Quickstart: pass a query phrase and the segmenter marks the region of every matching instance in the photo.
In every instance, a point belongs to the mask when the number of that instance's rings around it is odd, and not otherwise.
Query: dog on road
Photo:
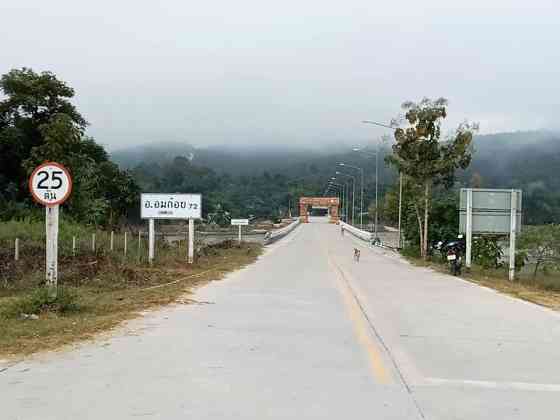
[[[360,258],[361,251],[357,248],[354,248],[354,253],[353,255],[354,261],[359,262]]]

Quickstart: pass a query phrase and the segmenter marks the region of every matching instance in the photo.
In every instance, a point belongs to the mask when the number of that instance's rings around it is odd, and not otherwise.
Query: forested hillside
[[[110,156],[95,140],[85,134],[87,122],[72,103],[74,90],[50,72],[36,73],[29,69],[12,70],[1,77],[0,86],[5,98],[0,103],[0,219],[23,217],[40,209],[30,199],[26,184],[29,173],[37,164],[47,160],[59,161],[70,169],[74,178],[74,193],[64,209],[77,220],[93,224],[116,224],[120,222],[138,222],[139,191],[203,193],[203,215],[225,213],[238,217],[278,218],[297,211],[296,203],[300,195],[321,195],[332,176],[336,183],[350,185],[351,176],[356,177],[356,203],[359,196],[360,172],[349,167],[343,168],[338,163],[364,168],[364,198],[366,209],[374,201],[375,183],[374,147],[357,152],[343,144],[326,146],[322,149],[291,146],[281,147],[263,144],[253,146],[195,147],[189,144],[161,143],[117,151]],[[560,179],[557,175],[560,164],[560,134],[551,131],[507,133],[475,137],[473,161],[467,171],[457,173],[456,187],[466,186],[504,188],[521,188],[524,193],[524,221],[531,224],[560,223]],[[383,202],[385,193],[396,185],[396,174],[383,160],[390,151],[390,145],[386,143],[380,148],[379,167],[379,198]]]
[[[231,149],[208,148],[200,149],[187,145],[172,144],[159,147],[152,146],[142,147],[130,152],[122,151],[115,155],[115,159],[133,168],[132,174],[145,191],[205,191],[211,207],[218,203],[236,214],[247,212],[258,215],[285,213],[289,201],[298,197],[300,193],[321,194],[328,180],[342,167],[337,164],[341,162],[364,168],[365,178],[365,200],[368,204],[374,199],[375,181],[375,158],[371,155],[375,150],[371,148],[364,153],[350,151],[334,153],[326,151],[289,149],[282,151],[256,146],[252,150],[241,146],[235,154]],[[560,134],[546,131],[480,135],[475,137],[473,161],[467,171],[457,173],[457,187],[466,186],[494,188],[521,188],[524,193],[525,223],[537,224],[551,222],[560,222],[560,179],[557,175],[560,164]],[[396,183],[396,173],[384,163],[384,157],[391,151],[386,144],[381,150],[379,162],[379,188],[380,196]],[[339,176],[338,182],[349,182],[349,177]],[[359,188],[359,172],[345,172],[358,177],[357,184]],[[141,156],[145,156],[145,161],[136,161]],[[338,150],[345,150],[341,144]],[[171,157],[176,153],[180,158]]]

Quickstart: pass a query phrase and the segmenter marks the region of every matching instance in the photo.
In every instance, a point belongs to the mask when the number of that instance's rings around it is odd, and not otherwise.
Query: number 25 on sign
[[[46,282],[50,292],[51,297],[56,297],[57,291],[57,277],[58,233],[59,205],[65,202],[70,195],[72,190],[72,179],[68,171],[63,165],[53,162],[47,162],[38,166],[32,173],[29,179],[29,186],[30,192],[34,200],[46,208]]]

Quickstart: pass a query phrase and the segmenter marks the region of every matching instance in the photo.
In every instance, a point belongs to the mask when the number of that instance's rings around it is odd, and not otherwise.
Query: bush
[[[401,254],[406,257],[415,258],[420,258],[420,250],[418,246],[405,246],[405,247],[401,249]]]
[[[74,312],[79,310],[78,297],[77,293],[68,289],[59,287],[56,298],[50,298],[47,287],[42,287],[34,290],[27,295],[18,298],[9,303],[2,312],[3,316],[9,318],[19,317],[23,314],[33,314],[37,315],[41,313],[49,312],[63,314]]]
[[[484,236],[473,239],[473,247],[472,256],[475,263],[486,269],[495,268],[499,268],[501,264],[500,261],[503,255],[503,251],[501,247],[498,243],[497,238],[493,237]]]

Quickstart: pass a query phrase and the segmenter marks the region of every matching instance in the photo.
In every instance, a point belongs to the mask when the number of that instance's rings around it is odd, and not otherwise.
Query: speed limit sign
[[[47,162],[40,165],[34,170],[29,179],[29,188],[34,200],[43,205],[48,207],[62,204],[69,196],[72,190],[72,179],[67,169],[61,164],[53,162]]]
[[[35,201],[45,206],[46,210],[46,281],[50,297],[56,298],[57,294],[58,262],[58,241],[59,219],[59,205],[63,203],[69,196],[72,190],[72,179],[67,169],[61,164],[54,162],[47,162],[38,166],[32,173],[29,179],[29,187],[31,194]]]

